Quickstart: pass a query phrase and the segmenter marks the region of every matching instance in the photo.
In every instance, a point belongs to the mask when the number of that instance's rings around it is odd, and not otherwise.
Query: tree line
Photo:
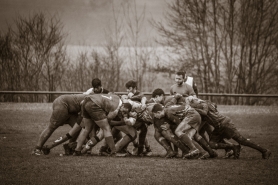
[[[105,41],[100,48],[80,52],[77,58],[72,58],[67,51],[66,41],[67,35],[63,30],[63,24],[57,15],[47,16],[42,12],[34,13],[28,17],[18,16],[14,21],[14,27],[9,26],[8,32],[0,31],[0,91],[84,91],[89,88],[92,78],[101,78],[103,86],[114,92],[125,91],[124,85],[127,80],[134,79],[138,81],[138,89],[149,92],[155,88],[160,87],[167,91],[167,87],[174,83],[172,74],[176,71],[184,70],[195,78],[200,92],[248,94],[277,94],[278,82],[278,31],[278,2],[271,0],[175,0],[169,2],[167,12],[161,21],[145,19],[145,8],[140,12],[136,6],[135,1],[128,1],[122,4],[121,10],[124,14],[119,14],[112,3],[113,16],[111,25],[105,32]],[[140,37],[145,36],[142,32],[143,22],[150,21],[160,37],[156,37],[156,42],[165,49],[164,55],[168,52],[168,62],[149,43],[141,43]],[[255,104],[262,100],[247,98],[241,103],[238,98],[222,100],[230,104]],[[25,95],[20,97],[28,101],[37,101],[39,97],[35,95],[29,96]],[[2,101],[13,101],[14,96],[5,96]],[[52,101],[55,97],[49,96],[47,101]],[[159,75],[162,79],[154,83]]]

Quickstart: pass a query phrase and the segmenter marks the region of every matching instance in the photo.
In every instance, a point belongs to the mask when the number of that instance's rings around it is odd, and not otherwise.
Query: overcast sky
[[[67,40],[67,44],[74,45],[89,45],[93,46],[100,45],[104,40],[105,32],[108,28],[109,24],[111,24],[112,16],[111,6],[112,0],[0,0],[0,27],[1,31],[7,31],[7,24],[12,25],[14,18],[18,15],[27,16],[35,12],[41,11],[51,15],[57,14],[64,25],[64,32],[68,34]],[[146,8],[145,23],[142,31],[144,35],[154,36],[156,33],[148,21],[151,17],[157,20],[162,20],[163,16],[163,13],[166,9],[166,2],[172,0],[135,0],[137,5],[138,12],[142,12],[144,4]],[[119,9],[123,0],[114,0],[115,9]],[[144,42],[146,38],[148,37],[142,37],[141,40]]]

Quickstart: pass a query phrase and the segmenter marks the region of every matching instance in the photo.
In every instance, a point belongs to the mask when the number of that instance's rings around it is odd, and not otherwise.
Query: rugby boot
[[[81,151],[73,151],[75,152],[71,155],[76,156],[81,156],[81,154],[82,156]]]
[[[32,155],[37,155],[38,156],[42,155],[42,151],[39,149],[35,149],[32,151]]]
[[[230,149],[228,150],[226,150],[226,152],[223,158],[226,159],[227,159],[233,156],[234,155],[234,151]]]
[[[189,153],[184,155],[183,158],[184,159],[191,159],[199,155],[200,153],[201,152],[197,149],[193,149],[195,150],[191,150]]]
[[[108,146],[102,146],[99,150],[99,155],[102,156],[109,156],[110,154],[110,152],[108,150]]]
[[[241,145],[236,145],[233,147],[234,155],[234,159],[239,159],[241,147]]]
[[[202,159],[202,160],[210,158],[210,154],[207,152],[200,154],[200,158],[199,156],[198,159]]]
[[[205,140],[206,139],[201,138],[198,142],[198,143],[204,150],[208,152],[211,158],[214,158],[218,156],[218,155],[209,145]]]
[[[81,153],[84,154],[88,152],[90,149],[91,151],[92,146],[94,146],[92,140],[88,140],[88,141],[84,147],[82,148]]]
[[[143,154],[144,146],[138,146],[138,151],[137,155],[139,156],[143,156]]]
[[[138,147],[134,147],[132,151],[132,155],[137,155],[138,153]]]
[[[65,155],[71,155],[74,153],[70,150],[72,149],[67,145],[69,144],[64,144],[63,146]]]
[[[145,147],[146,150],[142,153],[146,156],[150,156],[148,157],[152,156],[152,151],[150,147]]]
[[[262,153],[262,158],[265,159],[269,159],[269,158],[271,155],[271,151],[267,149],[266,150],[266,151]]]
[[[177,155],[176,154],[173,150],[168,150],[166,154],[165,158],[171,158]]]
[[[48,145],[42,147],[42,151],[44,155],[48,155],[50,153],[50,149],[46,146]]]

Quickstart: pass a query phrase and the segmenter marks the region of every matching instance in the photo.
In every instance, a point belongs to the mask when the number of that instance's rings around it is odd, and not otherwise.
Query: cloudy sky
[[[105,38],[105,31],[107,32],[112,20],[113,16],[111,7],[112,1],[116,10],[119,10],[123,1],[134,1],[132,0],[61,0],[0,0],[0,27],[1,31],[7,31],[7,24],[12,25],[14,20],[17,15],[27,16],[35,12],[43,12],[50,15],[58,15],[64,26],[64,32],[68,34],[67,40],[67,44],[72,45],[87,45],[96,46],[101,44]],[[166,10],[166,3],[172,0],[135,0],[137,7],[137,11],[141,13],[145,5],[145,22],[142,30],[143,36],[141,39],[143,42],[150,37],[154,36],[157,34],[148,21],[149,19],[162,20],[163,14]]]

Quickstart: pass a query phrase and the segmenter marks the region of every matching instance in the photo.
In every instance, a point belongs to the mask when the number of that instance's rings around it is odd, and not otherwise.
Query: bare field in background
[[[153,152],[156,157],[136,157],[114,158],[97,156],[97,151],[101,145],[100,143],[95,147],[93,156],[82,156],[78,157],[68,156],[59,157],[59,153],[63,153],[62,146],[55,147],[49,155],[39,156],[34,156],[30,155],[32,150],[36,144],[39,136],[48,123],[51,113],[51,103],[0,103],[0,180],[1,184],[251,184],[276,184],[278,179],[277,175],[278,171],[278,160],[277,156],[278,148],[277,142],[278,138],[278,106],[225,106],[219,105],[219,111],[231,117],[242,135],[271,150],[273,154],[269,160],[263,160],[260,153],[244,146],[239,160],[227,159],[222,159],[223,151],[218,150],[219,156],[217,159],[200,160],[182,160],[181,158],[169,159],[165,159],[158,156],[163,156],[166,152],[156,142],[153,137],[153,126],[149,127],[148,137],[150,141]],[[48,142],[52,142],[60,136],[68,132],[70,127],[66,125],[57,129]],[[132,150],[132,144],[128,148]]]

